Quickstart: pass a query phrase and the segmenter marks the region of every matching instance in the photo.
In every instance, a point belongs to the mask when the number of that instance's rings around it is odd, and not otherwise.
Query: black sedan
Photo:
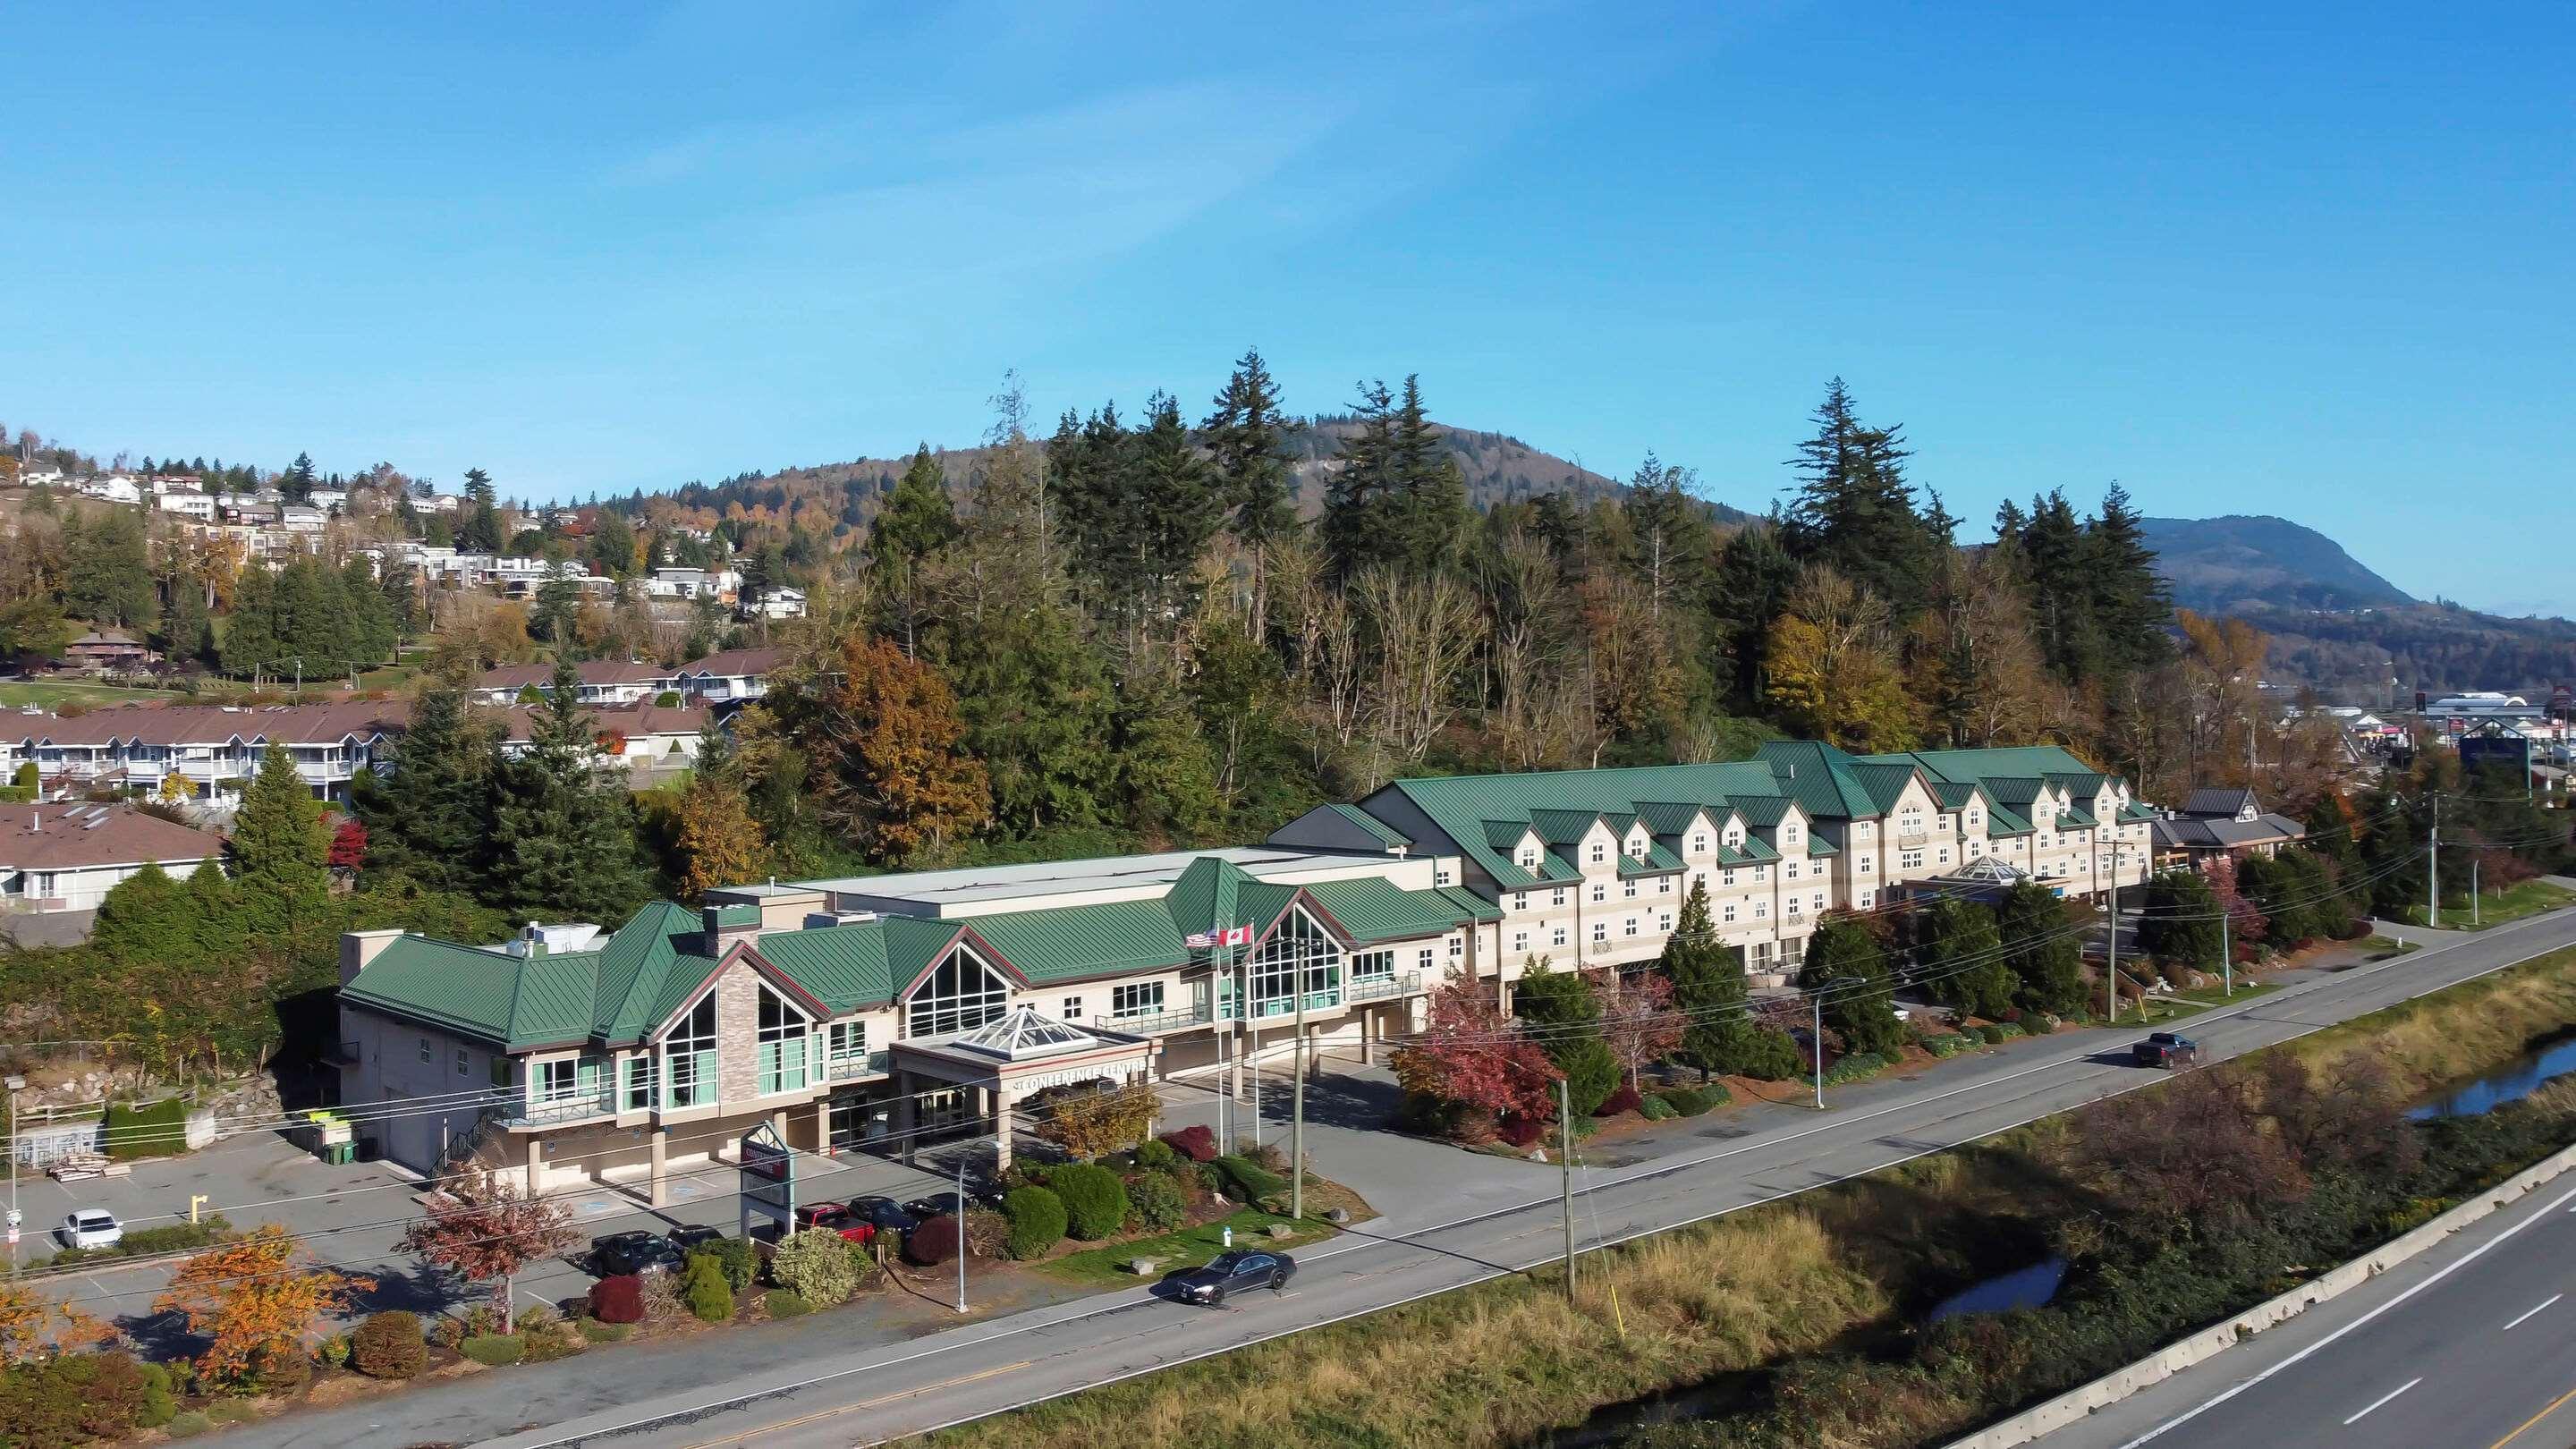
[[[1283,1288],[1295,1272],[1295,1260],[1285,1253],[1241,1249],[1225,1252],[1202,1266],[1173,1276],[1169,1281],[1183,1300],[1212,1306],[1221,1305],[1229,1293],[1265,1287],[1276,1291]]]
[[[630,1230],[593,1238],[584,1265],[589,1271],[600,1277],[673,1271],[681,1267],[681,1254],[669,1240],[658,1234],[643,1230]]]
[[[908,1233],[919,1226],[919,1218],[893,1199],[882,1196],[867,1196],[849,1200],[846,1211],[854,1218],[871,1225],[880,1232]]]

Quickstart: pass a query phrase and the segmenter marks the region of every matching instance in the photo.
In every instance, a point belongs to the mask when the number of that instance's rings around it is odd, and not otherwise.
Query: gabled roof
[[[408,934],[387,943],[342,992],[345,999],[446,1028],[511,1049],[581,1041],[589,1036],[598,952],[568,953],[527,958]]]
[[[1413,843],[1399,832],[1355,805],[1345,802],[1332,802],[1322,807],[1372,837],[1391,850],[1411,847]]]
[[[1640,801],[1636,806],[1638,817],[1646,822],[1651,832],[1662,837],[1678,836],[1688,831],[1696,820],[1706,815],[1721,822],[1727,812],[1722,808],[1713,809],[1693,803],[1661,801]]]
[[[2182,814],[2194,816],[2235,816],[2250,806],[2259,811],[2260,807],[2252,790],[2244,787],[2200,786],[2190,791],[2181,807]]]
[[[1884,810],[1852,767],[1860,761],[1835,747],[1821,742],[1776,740],[1763,743],[1756,758],[1769,765],[1779,783],[1779,792],[1797,800],[1812,818],[1873,818]]]

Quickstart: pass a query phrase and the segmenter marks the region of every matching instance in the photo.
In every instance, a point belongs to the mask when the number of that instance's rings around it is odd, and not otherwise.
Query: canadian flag
[[[1219,945],[1226,946],[1250,945],[1254,937],[1254,928],[1248,924],[1226,928],[1222,933]]]

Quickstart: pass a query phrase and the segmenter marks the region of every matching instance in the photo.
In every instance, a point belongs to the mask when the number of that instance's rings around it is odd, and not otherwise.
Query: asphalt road
[[[1542,1172],[1525,1200],[1440,1218],[1442,1204],[1416,1204],[1299,1257],[1303,1268],[1289,1293],[1256,1295],[1211,1312],[1161,1301],[1145,1288],[966,1325],[897,1344],[828,1348],[810,1335],[772,1338],[770,1361],[708,1380],[683,1354],[599,1355],[247,1427],[223,1442],[307,1445],[478,1440],[524,1449],[571,1444],[849,1446],[925,1431],[1376,1310],[1551,1261],[1561,1250],[1554,1183]],[[1835,1111],[1813,1117],[1774,1109],[1734,1142],[1696,1141],[1659,1160],[1590,1175],[1578,1200],[1580,1238],[1588,1245],[1653,1232],[1815,1188],[2162,1079],[2124,1063],[2132,1030],[2026,1041],[1922,1076],[1848,1091]],[[2213,1057],[2235,1056],[2576,942],[2576,913],[2560,913],[2456,940],[2391,961],[2315,976],[2270,996],[2196,1018],[2189,1028]],[[2464,1442],[2447,1433],[2396,1441],[2428,1446]],[[2402,1397],[2377,1411],[2396,1423]]]
[[[2045,1440],[2052,1449],[2164,1449],[2272,1449],[2285,1443],[2363,1449],[2560,1449],[2576,1442],[2576,1188],[2562,1179],[2473,1225],[2440,1247]]]

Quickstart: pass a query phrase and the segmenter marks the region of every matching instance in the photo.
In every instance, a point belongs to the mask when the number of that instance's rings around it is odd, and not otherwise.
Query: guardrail
[[[531,1103],[502,1106],[501,1120],[506,1127],[530,1127],[556,1125],[589,1117],[615,1115],[614,1091],[603,1090]]]
[[[1352,1002],[1376,1000],[1418,994],[1422,989],[1422,978],[1419,970],[1387,976],[1356,979],[1350,982],[1346,992],[1347,999]]]
[[[847,1081],[873,1076],[883,1076],[890,1073],[891,1053],[890,1049],[870,1052],[863,1055],[827,1059],[823,1077],[825,1081]]]

